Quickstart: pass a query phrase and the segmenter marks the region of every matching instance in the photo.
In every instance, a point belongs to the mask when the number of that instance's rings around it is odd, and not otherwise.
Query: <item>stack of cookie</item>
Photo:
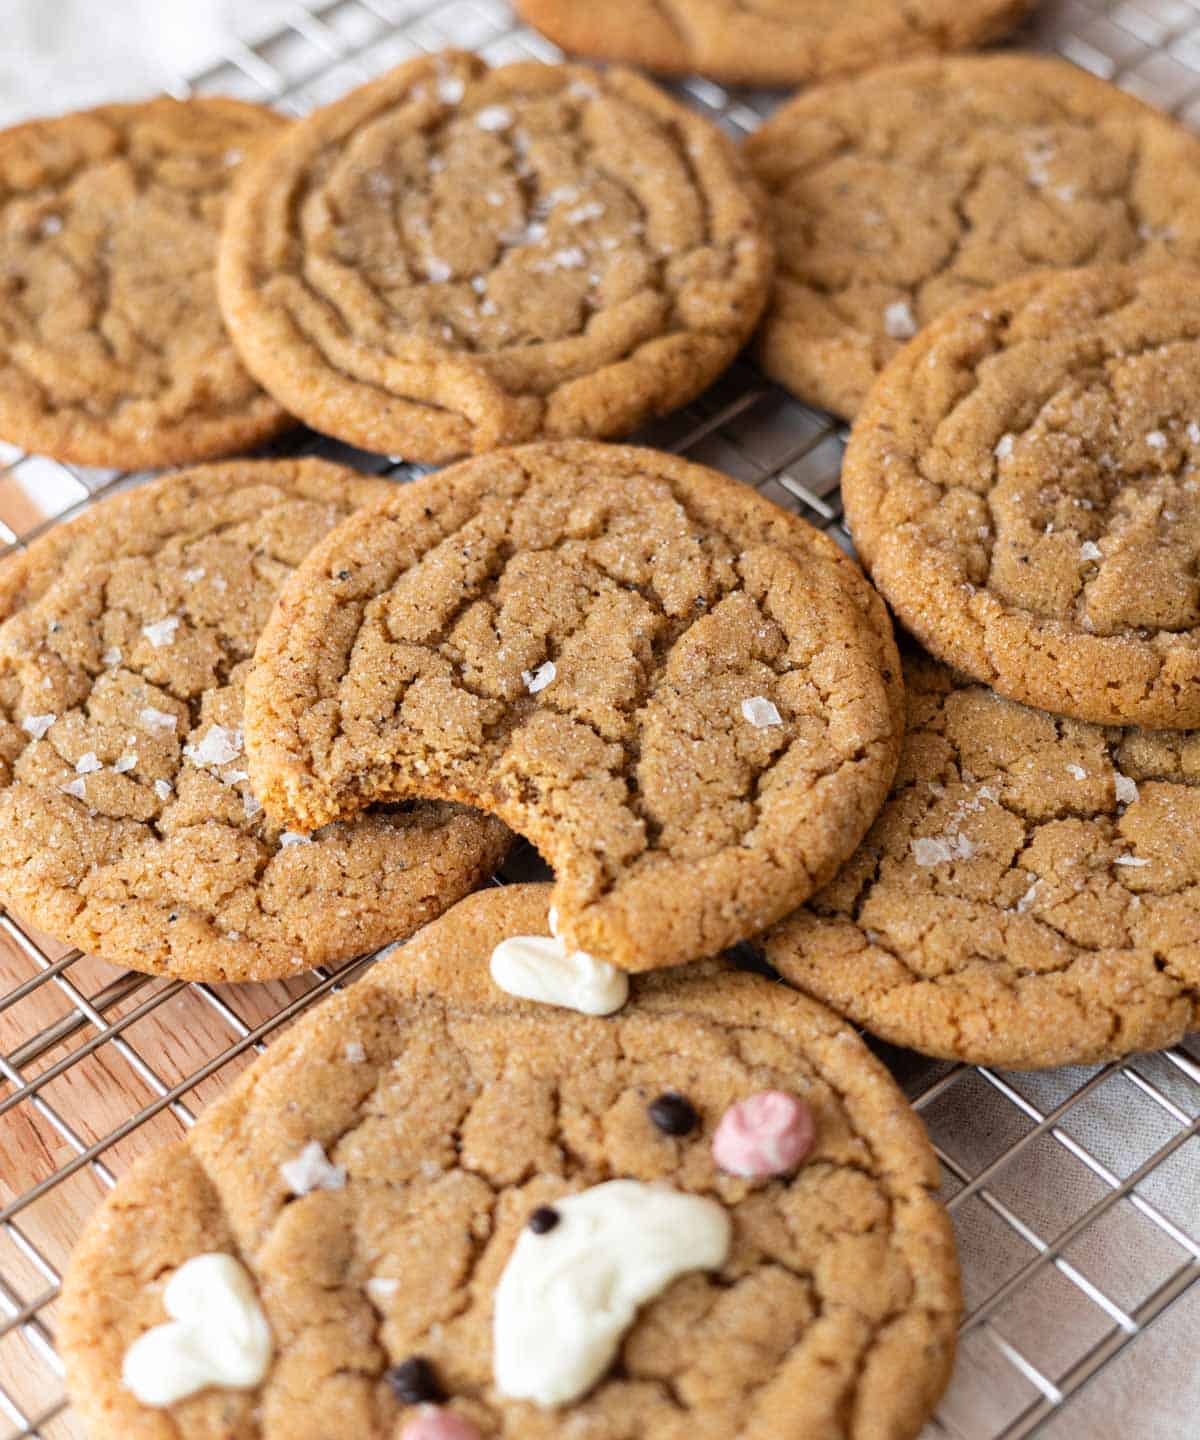
[[[846,1022],[936,1055],[1018,1067],[1094,1060],[1173,1042],[1198,1019],[1200,866],[1191,727],[1200,726],[1200,290],[1199,145],[1150,110],[1060,65],[1005,58],[917,61],[802,95],[738,152],[696,116],[630,71],[483,63],[451,52],[413,62],[293,125],[218,101],[116,107],[0,136],[11,312],[0,319],[0,430],[81,463],[163,464],[233,452],[299,418],[340,440],[423,463],[473,457],[401,487],[315,460],[236,460],[180,472],[102,501],[0,567],[0,895],[33,925],[123,965],[192,979],[259,980],[409,941],[295,1027],[176,1145],[137,1166],[91,1222],[64,1288],[60,1338],[76,1403],[94,1436],[483,1438],[915,1436],[947,1383],[959,1309],[956,1261],[931,1147],[896,1086]],[[844,477],[847,515],[878,592],[831,540],[731,479],[660,453],[600,443],[692,398],[728,365],[764,316],[762,362],[796,393],[857,418]],[[531,16],[575,47],[772,80],[845,73],[882,6],[838,0],[821,33],[763,18],[779,46],[721,45],[720,25],[673,26],[661,6],[597,32],[592,7],[525,1]],[[894,44],[921,53],[985,38],[1023,4],[907,6]],[[516,831],[554,868],[554,883],[477,890]],[[911,633],[897,652],[885,597]]]

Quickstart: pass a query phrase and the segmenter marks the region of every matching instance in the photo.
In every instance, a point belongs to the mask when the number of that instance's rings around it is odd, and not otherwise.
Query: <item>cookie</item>
[[[435,463],[534,438],[619,435],[690,400],[719,375],[750,336],[765,305],[773,260],[761,194],[731,144],[715,128],[634,73],[526,63],[491,70],[469,53],[449,52],[410,62],[300,122],[238,188],[223,237],[219,274],[223,311],[246,364],[279,401],[316,428],[370,450]]]
[[[0,136],[0,438],[68,462],[125,469],[166,466],[223,455],[259,444],[288,426],[288,417],[243,368],[221,319],[214,289],[217,239],[230,186],[243,161],[268,148],[285,127],[284,118],[258,106],[217,98],[161,99],[115,106],[19,125]]]
[[[668,74],[698,73],[726,83],[783,88],[868,70],[886,61],[947,52],[980,45],[1009,31],[1032,9],[1037,0],[923,0],[898,6],[894,0],[624,0],[620,6],[598,7],[593,0],[516,0],[522,18],[568,52],[610,61],[621,61]]]
[[[1149,105],[1061,60],[1013,54],[914,63],[880,69],[853,81],[808,92],[784,107],[744,143],[749,163],[768,194],[779,253],[779,271],[758,347],[765,371],[802,399],[848,418],[858,413],[878,373],[920,327],[983,290],[1043,268],[1061,269],[1102,262],[1200,263],[1200,140]]]
[[[1195,941],[1200,928],[1200,738],[1193,733],[1100,727],[1016,705],[921,654],[904,657],[909,726],[893,794],[857,854],[825,890],[759,941],[762,955],[784,978],[892,1043],[948,1059],[1011,1068],[1090,1064],[1173,1045],[1200,1023],[1200,970]]]
[[[349,521],[313,552],[284,591],[259,645],[247,690],[246,740],[255,791],[276,821],[300,831],[350,816],[369,803],[422,795],[477,804],[525,835],[556,870],[559,922],[570,945],[634,972],[708,955],[779,918],[829,878],[862,837],[886,795],[900,748],[899,669],[884,608],[831,540],[734,480],[655,451],[559,441],[479,457],[401,489]]]
[[[407,934],[445,909],[488,875],[505,852],[507,832],[490,818],[441,803],[380,808],[307,837],[270,823],[249,785],[242,745],[242,687],[256,641],[281,584],[311,547],[358,506],[390,495],[392,486],[319,461],[234,462],[195,469],[97,503],[79,520],[58,527],[0,568],[0,895],[17,914],[56,937],[120,965],[189,979],[250,980],[288,974],[360,953]]]
[[[900,618],[935,655],[1010,698],[1096,723],[1182,729],[1200,725],[1200,584],[1195,575],[1200,536],[1200,290],[1192,270],[1101,267],[1016,280],[934,322],[885,369],[854,429],[842,474],[846,513],[862,558]]]
[[[91,1221],[66,1275],[58,1335],[71,1393],[93,1440],[157,1437],[427,1437],[673,1436],[914,1437],[946,1384],[960,1302],[950,1225],[934,1195],[938,1167],[919,1123],[889,1076],[846,1025],[821,1006],[758,977],[705,967],[636,979],[634,1002],[603,1019],[507,998],[487,981],[488,953],[517,930],[546,931],[547,887],[519,887],[474,895],[283,1036],[181,1142],[139,1163]],[[769,1157],[783,1112],[806,1115],[808,1148]],[[213,1312],[236,1321],[211,1347],[196,1305],[207,1298]],[[178,1349],[185,1343],[202,1370],[181,1374]],[[663,1125],[668,1110],[692,1123]]]

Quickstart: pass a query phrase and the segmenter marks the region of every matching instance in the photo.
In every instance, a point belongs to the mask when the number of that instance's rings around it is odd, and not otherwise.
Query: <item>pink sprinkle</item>
[[[400,1440],[481,1440],[480,1432],[474,1424],[452,1410],[428,1406],[406,1424],[400,1435]]]
[[[714,1135],[712,1148],[715,1161],[722,1171],[745,1178],[762,1178],[785,1174],[797,1168],[810,1152],[815,1138],[815,1123],[809,1107],[797,1097],[781,1091],[765,1091],[752,1096],[727,1110]]]

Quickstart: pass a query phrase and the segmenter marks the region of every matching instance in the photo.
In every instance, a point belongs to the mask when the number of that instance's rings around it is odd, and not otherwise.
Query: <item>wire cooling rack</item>
[[[1200,1284],[1200,1041],[1121,1065],[1023,1075],[937,1063],[883,1046],[885,1057],[931,1131],[962,1252],[967,1306],[955,1379],[926,1436],[965,1440],[1014,1440],[1018,1437],[1179,1440],[1200,1434]],[[0,912],[0,1438],[59,1440],[83,1435],[65,1397],[53,1336],[60,1274],[83,1220],[138,1156],[179,1135],[287,1021],[373,959],[267,986],[195,986],[127,973],[63,948]],[[452,44],[474,48],[491,61],[558,57],[552,45],[516,24],[502,0],[307,0],[279,33],[253,45],[231,40],[224,61],[177,87],[179,93],[231,93],[300,114],[414,54]],[[792,402],[747,366],[738,366],[698,403],[642,437],[730,473],[850,544],[841,523],[837,488],[843,437],[831,419]],[[1056,52],[1200,125],[1200,0],[1062,0],[1048,4],[1023,41]],[[126,481],[126,476],[68,466],[0,449],[0,549],[18,545]],[[680,86],[684,97],[736,136],[754,127],[774,102],[695,79]],[[286,448],[321,452],[403,481],[410,468],[300,434]]]

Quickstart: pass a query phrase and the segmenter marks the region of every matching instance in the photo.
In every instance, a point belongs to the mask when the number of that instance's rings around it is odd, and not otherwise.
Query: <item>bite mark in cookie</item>
[[[496,813],[533,842],[556,870],[559,924],[566,946],[631,971],[674,965],[719,949],[781,914],[835,871],[880,804],[898,748],[898,669],[883,608],[833,542],[734,481],[656,452],[583,443],[525,447],[465,463],[397,491],[394,500],[353,520],[314,553],[284,594],[260,645],[248,685],[247,742],[256,792],[278,823],[305,829],[351,815],[369,802],[418,795],[458,798]],[[555,656],[555,682],[532,696],[523,676],[549,652]],[[741,710],[748,695],[768,702],[779,723],[750,724]]]

